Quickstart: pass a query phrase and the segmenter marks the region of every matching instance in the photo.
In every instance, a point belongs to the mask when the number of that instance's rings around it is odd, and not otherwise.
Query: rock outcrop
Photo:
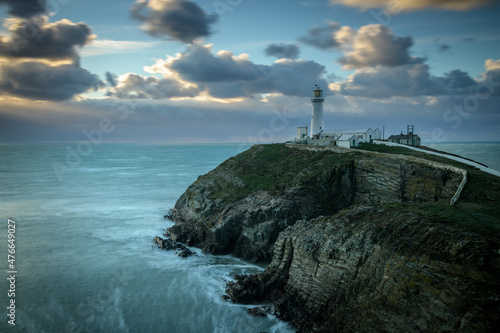
[[[165,250],[175,250],[175,254],[180,257],[185,258],[195,255],[196,255],[196,253],[183,244],[177,242],[170,238],[166,238],[164,239],[160,237],[156,236],[153,241],[157,248]]]
[[[281,318],[290,321],[303,332],[492,332],[500,323],[500,243],[497,239],[484,237],[426,217],[410,206],[402,204],[393,206],[356,206],[330,217],[298,222],[281,233],[276,241],[273,260],[264,273],[247,276],[238,276],[234,282],[229,282],[226,291],[233,302],[249,304],[271,303],[275,314]]]
[[[339,154],[328,151],[315,152],[292,149],[281,145],[260,145],[230,159],[192,184],[180,198],[169,216],[177,224],[166,231],[166,235],[177,241],[201,248],[206,252],[217,254],[231,254],[252,261],[268,262],[272,259],[273,246],[280,232],[298,220],[309,219],[322,215],[330,215],[353,204],[400,201],[423,202],[449,202],[460,184],[462,174],[397,157],[375,157],[359,153]]]

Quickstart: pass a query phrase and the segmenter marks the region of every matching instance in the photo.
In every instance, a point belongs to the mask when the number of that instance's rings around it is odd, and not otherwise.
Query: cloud
[[[461,41],[468,42],[474,42],[478,39],[474,37],[466,37],[461,39],[463,40]]]
[[[159,45],[162,41],[145,42],[143,41],[124,41],[101,39],[96,39],[79,52],[81,56],[87,57],[100,55],[113,54],[119,54],[135,52],[141,51],[150,48],[154,47]]]
[[[292,96],[308,96],[314,84],[327,85],[323,77],[325,73],[325,67],[313,61],[286,59],[279,60],[270,66],[256,64],[249,60],[248,55],[244,54],[237,56],[228,51],[220,51],[213,55],[210,45],[193,44],[189,46],[186,52],[157,63],[157,67],[164,68],[167,73],[178,75],[184,81],[194,83],[214,97],[224,98],[251,97],[256,94],[277,93]]]
[[[336,38],[335,33],[340,30],[340,24],[332,21],[328,21],[326,26],[320,27],[316,26],[312,27],[308,30],[308,35],[299,38],[300,41],[304,43],[315,47],[324,50],[340,46],[340,44]]]
[[[133,98],[144,99],[166,99],[176,97],[194,97],[198,95],[199,91],[196,87],[190,86],[186,86],[174,78],[165,78],[159,79],[152,76],[147,77],[132,73],[128,73],[115,78],[109,72],[106,75],[108,82],[116,84],[108,92],[108,96],[113,96],[122,99],[129,99]]]
[[[489,59],[485,61],[485,67],[487,71],[499,70],[500,68],[500,60],[497,60]]]
[[[438,80],[442,81],[444,86],[449,88],[448,94],[455,94],[459,93],[455,89],[467,88],[472,86],[478,83],[472,79],[467,73],[457,69],[444,74],[444,77]]]
[[[7,20],[8,29],[10,33],[10,37],[0,37],[0,57],[21,58],[39,58],[55,60],[70,59],[78,59],[79,57],[75,46],[83,46],[91,42],[96,37],[91,32],[90,28],[84,23],[74,23],[66,19],[61,20],[53,23],[48,23],[47,17],[38,17],[35,19],[29,19],[12,18]]]
[[[172,58],[165,65],[173,71],[178,73],[184,80],[199,83],[224,82],[247,81],[252,81],[263,75],[266,67],[257,65],[248,60],[248,55],[244,54],[235,57],[230,51],[220,51],[215,55],[211,53],[211,45],[194,44],[189,46],[186,52],[176,58]]]
[[[410,56],[409,49],[413,43],[411,37],[397,37],[385,26],[378,24],[362,26],[357,32],[353,31],[350,38],[342,42],[345,51],[344,56],[338,60],[347,69],[360,68],[379,65],[386,66],[398,66],[412,63],[421,62],[423,59]]]
[[[298,40],[320,49],[338,48],[344,52],[344,56],[337,60],[343,65],[345,69],[353,69],[379,65],[388,66],[396,66],[413,63],[422,62],[424,59],[413,57],[409,54],[409,48],[413,45],[413,41],[411,37],[398,37],[393,34],[391,30],[384,26],[379,24],[375,24],[363,26],[356,31],[348,26],[341,26],[337,23],[329,21],[327,26],[310,28],[308,36],[302,37]]]
[[[157,37],[165,37],[187,43],[191,43],[197,39],[211,35],[210,25],[217,21],[217,16],[213,15],[208,15],[194,2],[187,0],[137,0],[131,8],[131,13],[133,17],[144,23],[142,29],[152,36]]]
[[[11,61],[7,62],[3,62],[0,67],[0,89],[5,93],[12,95],[33,99],[55,101],[60,101],[69,99],[76,95],[84,92],[90,89],[96,89],[102,86],[102,82],[97,77],[81,67],[77,64],[55,66],[51,66],[37,61]]]
[[[273,43],[275,44],[270,44],[266,49],[265,51],[266,55],[270,56],[274,56],[280,58],[297,59],[299,55],[299,48],[297,45],[293,44],[289,44],[279,43],[280,44]]]
[[[14,16],[26,18],[41,14],[46,14],[48,10],[47,9],[47,2],[44,0],[0,0],[0,5],[3,4],[8,5],[9,9],[8,13]]]
[[[290,96],[308,96],[315,83],[327,88],[327,81],[322,77],[326,74],[325,67],[313,61],[289,59],[281,59],[270,65],[262,65],[253,63],[247,54],[235,55],[228,51],[223,50],[213,53],[211,45],[204,45],[195,43],[188,46],[185,52],[163,59],[159,59],[151,66],[144,67],[145,71],[156,76],[146,77],[131,73],[121,76],[116,80],[108,81],[117,83],[115,87],[109,90],[109,95],[119,98],[146,98],[155,99],[181,97],[194,97],[224,99],[243,99],[260,98],[262,94],[268,94],[275,93]],[[158,79],[158,74],[164,78]]]
[[[438,48],[438,52],[445,52],[451,48],[451,46],[447,44],[442,43],[444,44],[439,44]]]
[[[446,0],[400,0],[396,1],[392,0],[330,0],[331,5],[343,5],[351,7],[356,7],[364,9],[373,8],[388,8],[391,12],[396,13],[402,11],[411,11],[425,9],[429,8],[453,10],[458,11],[465,11],[486,5],[495,1],[493,0],[452,0],[454,1]]]
[[[482,82],[484,83],[484,87],[492,94],[492,96],[500,97],[500,60],[487,59],[484,65],[486,70],[485,71]],[[484,91],[480,92],[484,94]]]
[[[444,52],[448,51],[451,47],[450,45],[443,43],[439,42],[441,41],[440,38],[435,38],[433,42],[437,47],[437,51],[440,52]]]
[[[106,72],[105,74],[106,80],[111,87],[115,87],[117,84],[117,79],[116,75],[113,74],[109,72]]]
[[[446,73],[441,77],[432,76],[429,71],[429,66],[423,63],[416,63],[393,67],[389,67],[379,66],[371,68],[364,68],[356,70],[356,72],[348,77],[346,81],[331,84],[330,88],[342,95],[351,96],[359,96],[373,98],[409,97],[426,96],[463,96],[474,93],[474,88],[478,82],[474,80],[465,72],[458,70],[454,70]]]
[[[8,29],[9,35],[0,37],[0,87],[2,94],[38,100],[53,101],[60,101],[69,99],[90,89],[98,89],[104,85],[97,76],[80,67],[79,56],[76,48],[90,43],[95,36],[91,34],[90,28],[84,23],[74,23],[65,19],[50,24],[46,16],[37,16],[29,19],[23,18],[11,18],[5,19],[5,25]]]

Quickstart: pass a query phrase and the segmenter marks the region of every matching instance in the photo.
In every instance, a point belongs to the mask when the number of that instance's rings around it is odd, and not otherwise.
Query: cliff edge
[[[250,261],[270,263],[264,273],[258,275],[240,276],[233,282],[229,282],[227,292],[232,301],[250,304],[271,304],[268,310],[283,319],[290,321],[303,332],[358,331],[488,331],[499,323],[500,303],[500,224],[497,207],[500,200],[500,179],[483,173],[469,166],[435,157],[402,155],[399,148],[398,155],[365,153],[355,150],[342,153],[293,149],[281,144],[256,146],[226,161],[209,173],[198,178],[179,199],[169,217],[176,223],[165,233],[175,241],[202,248],[206,252],[217,254],[232,254]],[[463,186],[466,172],[469,178],[456,205],[449,204]]]

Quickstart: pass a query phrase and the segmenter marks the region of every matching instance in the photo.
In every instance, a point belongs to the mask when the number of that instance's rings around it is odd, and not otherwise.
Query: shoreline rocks
[[[158,237],[155,237],[153,241],[157,248],[165,250],[174,250],[176,255],[180,257],[186,258],[191,256],[196,255],[196,253],[183,244],[177,242],[171,238],[170,237],[166,238],[165,239],[157,236]]]

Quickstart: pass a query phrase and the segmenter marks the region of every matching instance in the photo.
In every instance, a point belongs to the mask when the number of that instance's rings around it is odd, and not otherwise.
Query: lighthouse
[[[311,121],[311,130],[310,137],[312,138],[319,133],[324,130],[323,113],[323,104],[324,100],[323,96],[323,92],[319,86],[315,84],[315,86],[311,100],[313,107]]]

